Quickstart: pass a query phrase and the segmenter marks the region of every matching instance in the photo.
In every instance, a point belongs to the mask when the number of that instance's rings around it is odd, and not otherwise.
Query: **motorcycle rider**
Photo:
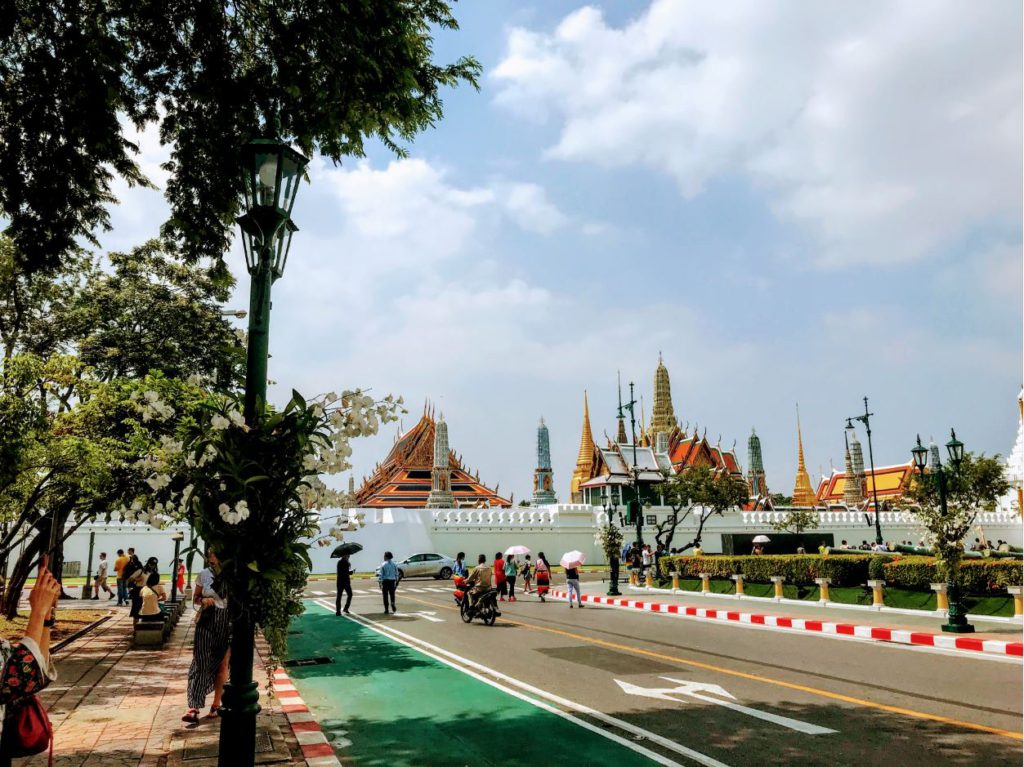
[[[487,564],[487,556],[481,553],[478,557],[478,564],[470,574],[466,582],[466,587],[473,586],[472,590],[468,592],[470,599],[469,604],[471,608],[475,607],[479,597],[491,589],[493,567]]]

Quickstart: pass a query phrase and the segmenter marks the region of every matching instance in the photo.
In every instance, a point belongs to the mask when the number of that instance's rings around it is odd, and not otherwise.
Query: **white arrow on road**
[[[662,700],[680,702],[676,696],[681,696],[720,706],[809,735],[834,734],[835,730],[766,712],[731,702],[736,698],[718,685],[660,677],[678,686],[670,688],[647,688],[617,679],[615,681],[625,693],[633,695]],[[710,696],[708,693],[730,699],[726,700]]]
[[[408,613],[417,616],[427,620],[431,622],[445,622],[444,619],[439,618],[435,617],[437,612],[431,611],[417,611],[417,612]]]

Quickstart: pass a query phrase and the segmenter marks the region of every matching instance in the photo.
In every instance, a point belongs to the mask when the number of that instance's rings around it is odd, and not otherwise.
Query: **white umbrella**
[[[753,539],[753,543],[769,543],[771,542],[768,536],[762,534],[754,537]]]
[[[531,551],[528,547],[521,545],[515,545],[508,548],[505,553],[506,556],[511,555],[523,555],[531,553]]]
[[[582,552],[575,550],[566,553],[561,557],[560,564],[565,569],[576,568],[582,565],[585,561],[585,556]]]

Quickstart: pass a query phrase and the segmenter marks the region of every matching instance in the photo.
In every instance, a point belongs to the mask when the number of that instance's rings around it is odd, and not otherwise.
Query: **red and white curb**
[[[687,617],[691,617],[734,622],[829,635],[849,636],[878,641],[998,655],[1024,657],[1024,643],[982,639],[973,637],[939,635],[923,632],[787,617],[699,607],[673,603],[664,603],[590,595],[582,595],[582,601],[615,607]],[[567,598],[567,592],[552,590],[551,596],[557,598]]]
[[[321,728],[286,672],[279,670],[273,671],[272,686],[274,694],[280,701],[282,711],[286,714],[291,728],[297,739],[308,767],[340,767],[341,763],[335,755],[334,745],[328,741]]]

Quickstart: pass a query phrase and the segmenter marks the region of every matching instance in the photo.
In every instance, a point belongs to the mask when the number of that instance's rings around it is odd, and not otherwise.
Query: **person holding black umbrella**
[[[350,560],[348,554],[344,554],[339,557],[337,568],[336,591],[336,616],[340,616],[342,612],[348,615],[353,596],[351,581],[352,570],[350,568]],[[344,608],[341,607],[341,601],[343,591],[347,596]]]

